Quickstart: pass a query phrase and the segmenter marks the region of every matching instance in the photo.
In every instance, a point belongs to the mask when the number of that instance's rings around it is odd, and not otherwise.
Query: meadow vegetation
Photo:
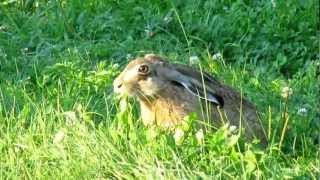
[[[193,0],[173,1],[149,0],[145,1],[95,0],[1,0],[0,5],[0,179],[39,179],[146,178],[150,179],[171,178],[219,178],[228,179],[239,178],[243,179],[268,178],[280,179],[285,178],[320,179],[320,107],[319,2],[315,0],[299,0],[277,1],[218,0],[204,1]],[[139,117],[139,109],[134,99],[120,100],[113,94],[112,81],[130,59],[147,53],[154,53],[162,55],[174,62],[199,66],[225,83],[237,89],[256,104],[259,111],[270,141],[269,147],[264,150],[258,148],[252,143],[245,143],[235,137],[227,126],[215,132],[208,132],[203,135],[203,139],[199,142],[199,129],[192,129],[184,133],[183,141],[176,143],[173,134],[144,128]]]

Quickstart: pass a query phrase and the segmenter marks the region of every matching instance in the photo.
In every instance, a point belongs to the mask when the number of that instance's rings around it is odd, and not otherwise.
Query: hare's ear
[[[158,56],[154,54],[147,54],[144,56],[144,60],[145,58],[146,60],[154,62],[159,61],[161,62],[165,60],[159,56]]]
[[[211,80],[209,76],[208,78],[208,74],[202,74],[199,72],[187,66],[173,65],[165,63],[161,66],[165,66],[167,67],[158,68],[158,72],[161,76],[175,84],[178,84],[184,87],[187,91],[196,96],[202,99],[206,100],[215,104],[218,106],[223,107],[224,103],[224,101],[222,97],[218,95],[212,87]]]
[[[189,86],[185,84],[183,86],[192,94],[199,97],[200,98],[208,101],[213,103],[222,108],[224,105],[224,101],[222,97],[211,91],[211,90],[204,86],[195,86],[195,84],[192,84]]]
[[[208,86],[204,83],[200,85],[199,84],[201,83],[194,83],[189,81],[189,83],[185,83],[181,82],[180,84],[184,87],[192,94],[200,98],[201,99],[203,99],[215,104],[218,106],[220,106],[222,108],[224,105],[224,101],[222,97],[218,95]]]

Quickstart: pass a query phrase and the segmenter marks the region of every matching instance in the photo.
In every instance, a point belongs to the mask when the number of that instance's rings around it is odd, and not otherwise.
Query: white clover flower
[[[154,33],[156,32],[152,31],[151,27],[150,29],[145,29],[146,36],[148,37],[152,37],[156,34]]]
[[[171,13],[169,13],[163,18],[165,19],[163,19],[165,23],[168,23],[172,20]]]
[[[298,109],[298,114],[301,115],[306,115],[308,111],[307,108],[303,107]]]
[[[0,49],[0,56],[4,57],[5,59],[7,56],[7,55],[3,49],[1,47]],[[1,30],[1,29],[0,28],[0,30]]]
[[[0,31],[5,30],[6,30],[6,27],[2,25],[0,25]]]
[[[203,144],[204,140],[204,134],[202,129],[201,129],[198,131],[197,132],[195,135],[195,136],[197,140],[198,144]]]
[[[293,92],[292,88],[291,88],[287,86],[286,86],[282,88],[281,95],[283,98],[287,98],[293,94]]]
[[[63,130],[59,130],[55,135],[53,141],[54,144],[57,144],[63,141],[66,136],[65,132]]]
[[[73,111],[67,111],[63,113],[64,116],[66,120],[66,124],[70,126],[75,125],[77,121],[77,117],[75,112]]]
[[[15,146],[14,151],[17,153],[22,151],[29,148],[28,147],[28,146],[24,144],[17,143],[13,143]]]
[[[164,19],[163,19],[166,24],[167,24],[172,21],[173,17],[172,19],[173,11],[171,10],[165,15]]]
[[[116,63],[112,65],[112,68],[116,68],[114,69],[119,68],[119,64],[117,63]],[[128,58],[128,55],[127,56]]]
[[[235,132],[235,131],[237,128],[238,127],[233,125],[229,127],[229,132],[231,133]]]
[[[212,58],[214,60],[218,60],[222,59],[222,54],[221,53],[217,53],[213,55]]]
[[[170,17],[165,16],[164,19],[165,22],[169,22],[170,21]]]
[[[274,8],[276,7],[276,3],[275,0],[271,0],[271,3]]]
[[[151,31],[150,29],[145,29],[146,34],[148,35]]]
[[[132,53],[131,55],[130,53],[126,55],[126,59],[128,60],[132,59]]]
[[[191,65],[195,64],[199,64],[200,61],[198,56],[192,56],[189,58],[189,62]]]
[[[174,136],[175,142],[177,145],[181,145],[183,141],[184,133],[185,132],[181,129],[179,128],[175,130],[175,132]]]

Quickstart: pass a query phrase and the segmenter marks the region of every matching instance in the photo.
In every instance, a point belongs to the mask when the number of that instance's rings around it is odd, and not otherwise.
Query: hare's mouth
[[[126,97],[139,96],[140,93],[139,90],[135,89],[135,88],[124,86],[123,85],[119,87],[114,87],[114,93],[115,93],[117,97]]]
[[[116,79],[113,84],[113,90],[115,94],[118,94],[116,95],[120,97],[123,96],[127,96],[128,94],[132,94],[131,93],[126,86],[122,83],[118,81],[116,80],[118,79]]]

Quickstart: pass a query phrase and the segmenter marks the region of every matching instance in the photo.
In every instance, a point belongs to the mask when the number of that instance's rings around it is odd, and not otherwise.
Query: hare
[[[142,122],[146,126],[151,126],[155,125],[167,129],[171,129],[184,122],[184,117],[195,111],[200,120],[209,120],[213,125],[220,126],[227,121],[232,125],[245,128],[245,136],[247,140],[259,139],[263,145],[267,145],[267,139],[263,128],[260,122],[255,106],[250,102],[244,98],[236,91],[230,87],[221,83],[215,78],[204,72],[199,71],[186,65],[170,63],[162,58],[153,54],[147,54],[142,58],[138,58],[130,62],[127,66],[114,81],[113,85],[115,93],[126,94],[137,97],[140,104]],[[203,108],[206,104],[207,110]]]

